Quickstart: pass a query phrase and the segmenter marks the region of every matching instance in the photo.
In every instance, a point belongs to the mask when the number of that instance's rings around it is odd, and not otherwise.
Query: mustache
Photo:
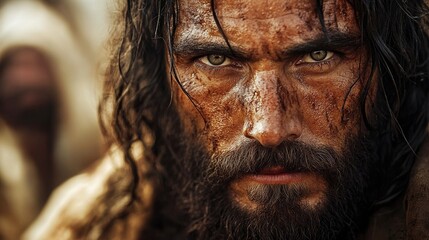
[[[213,156],[209,162],[205,176],[210,179],[227,179],[232,180],[238,178],[243,175],[257,173],[264,169],[278,166],[283,167],[286,172],[314,172],[328,177],[332,174],[336,175],[341,174],[341,170],[344,169],[346,163],[342,159],[342,155],[336,152],[333,148],[313,146],[299,142],[284,142],[275,148],[266,148],[256,142],[249,142],[240,146],[235,150]]]

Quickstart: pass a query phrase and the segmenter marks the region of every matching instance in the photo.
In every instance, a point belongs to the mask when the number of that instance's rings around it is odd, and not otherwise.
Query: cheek
[[[345,96],[343,96],[344,92],[338,93],[329,91],[331,92],[319,92],[306,95],[303,102],[303,111],[305,116],[306,123],[315,135],[324,136],[337,136],[344,133],[346,131],[353,131],[352,125],[358,121],[357,114],[358,109],[357,106],[358,103],[356,94],[352,93],[348,96],[344,105]]]
[[[183,128],[184,128],[185,132],[190,133],[200,132],[200,130],[204,128],[204,120],[201,116],[198,110],[199,108],[198,102],[197,100],[199,95],[201,95],[207,92],[205,89],[201,88],[199,84],[197,84],[199,80],[198,76],[194,74],[186,68],[183,68],[178,65],[176,70],[178,74],[179,81],[176,81],[173,76],[170,82],[173,95],[174,104],[178,111],[179,118]]]
[[[355,74],[348,78],[338,76],[335,83],[329,82],[327,78],[326,81],[315,84],[304,92],[302,96],[301,108],[303,113],[303,122],[309,132],[318,140],[319,144],[330,145],[338,150],[342,148],[347,137],[359,134],[361,127],[361,117],[359,103],[359,97],[362,87],[362,83]]]
[[[208,143],[207,149],[213,153],[232,148],[236,144],[240,143],[240,137],[242,134],[243,118],[242,103],[232,94],[228,94],[224,96],[213,96],[210,100],[211,103],[205,104],[202,107],[204,116],[206,117],[206,127],[205,132]]]
[[[187,95],[180,88],[178,83],[174,82],[173,85],[175,100],[178,109],[182,124],[184,125],[185,131],[197,133],[199,140],[209,152],[215,152],[222,148],[230,147],[237,144],[242,129],[243,113],[243,104],[238,97],[237,88],[223,89],[219,89],[208,84],[205,76],[190,67],[182,67],[178,66],[178,72],[180,80],[185,91],[191,96],[193,103]]]

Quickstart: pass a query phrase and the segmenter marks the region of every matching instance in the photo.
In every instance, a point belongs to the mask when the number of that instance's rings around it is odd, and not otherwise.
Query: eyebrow
[[[174,46],[174,53],[180,55],[202,55],[217,54],[221,55],[232,56],[238,59],[250,59],[250,54],[245,49],[238,46],[231,45],[231,50],[225,42],[202,42],[196,39],[187,39],[180,42]]]
[[[360,35],[336,31],[326,32],[328,33],[318,35],[314,38],[302,43],[298,43],[288,47],[278,53],[278,57],[282,59],[290,56],[294,56],[307,53],[318,50],[332,50],[346,48],[355,48],[362,45],[362,41]],[[219,42],[208,42],[202,41],[197,38],[187,38],[174,45],[174,54],[185,56],[187,55],[196,56],[200,56],[212,54],[217,54],[232,57],[238,60],[247,60],[251,58],[252,53],[248,50],[237,45],[231,42],[231,50],[222,38]]]

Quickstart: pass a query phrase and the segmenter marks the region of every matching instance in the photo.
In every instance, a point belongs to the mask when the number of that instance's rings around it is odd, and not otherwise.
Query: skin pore
[[[180,16],[174,44],[175,65],[179,80],[196,105],[181,91],[177,84],[173,84],[179,114],[186,131],[199,133],[200,141],[216,166],[215,157],[231,152],[244,145],[256,142],[264,148],[273,149],[285,142],[297,142],[316,147],[329,147],[341,155],[345,152],[347,138],[358,135],[363,131],[359,109],[358,97],[364,84],[361,68],[365,57],[365,49],[359,45],[360,32],[352,8],[347,1],[324,1],[324,15],[327,33],[323,32],[316,10],[316,0],[267,1],[220,0],[215,3],[217,16],[232,48],[232,53],[214,21],[209,1],[180,1]],[[268,166],[255,173],[244,174],[225,187],[239,207],[245,211],[252,212],[262,207],[260,202],[254,200],[250,191],[267,191],[257,190],[274,184],[304,190],[297,200],[302,208],[317,209],[325,205],[329,184],[325,177],[315,172],[286,169],[280,166]]]

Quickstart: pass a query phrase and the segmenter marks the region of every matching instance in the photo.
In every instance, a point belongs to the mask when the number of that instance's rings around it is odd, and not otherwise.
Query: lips
[[[282,185],[296,183],[301,182],[303,181],[305,177],[309,175],[309,173],[288,171],[284,168],[280,166],[276,166],[276,167],[265,168],[255,174],[252,174],[248,176],[250,180],[261,184],[276,185]]]

